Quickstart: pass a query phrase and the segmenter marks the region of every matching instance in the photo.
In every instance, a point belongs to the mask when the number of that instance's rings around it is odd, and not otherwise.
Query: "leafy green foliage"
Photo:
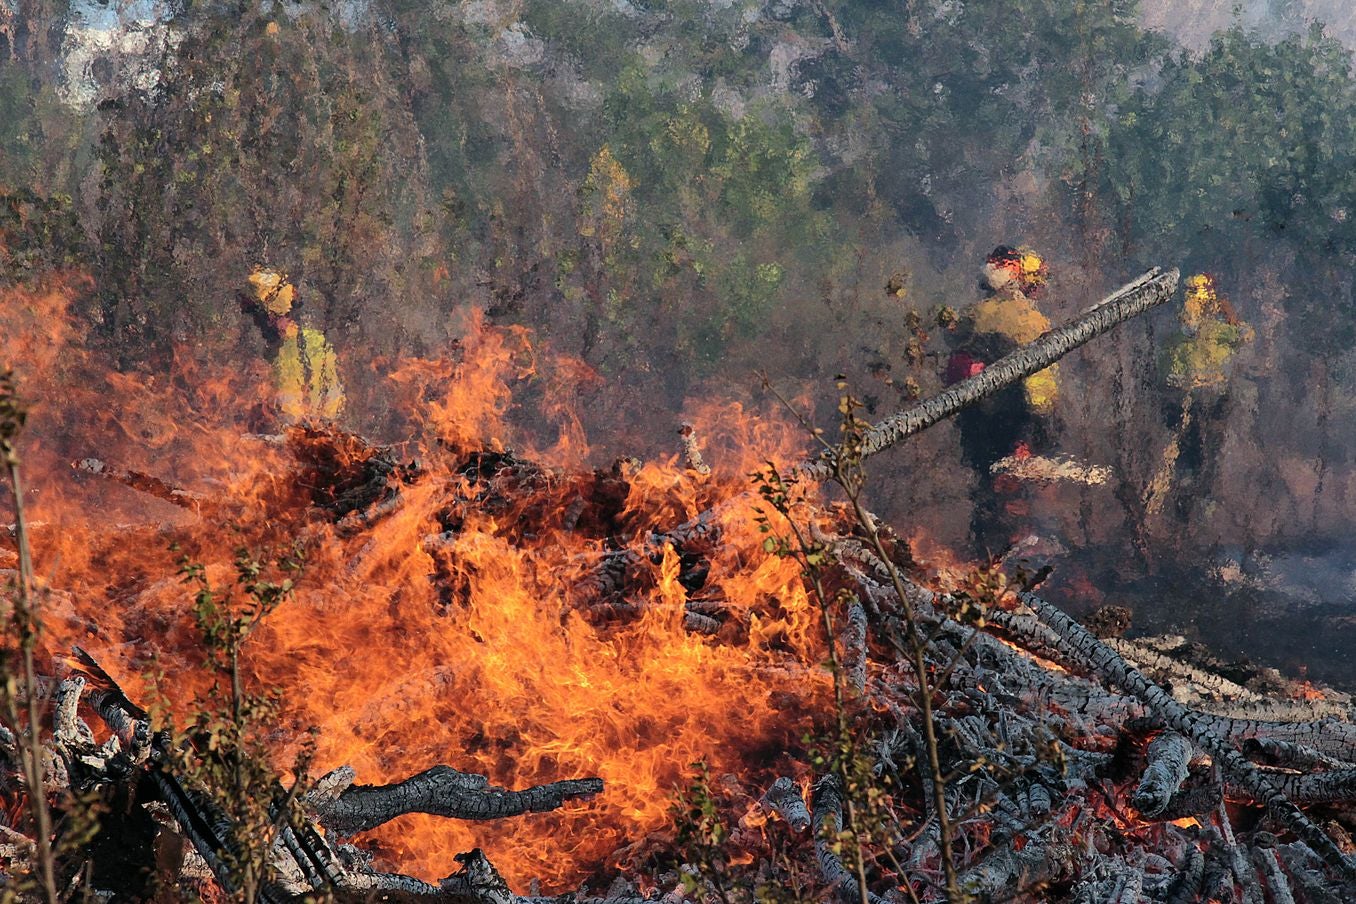
[[[27,188],[7,192],[0,189],[0,282],[38,280],[54,271],[77,264],[83,255],[83,235],[72,198],[67,195],[43,197]]]
[[[275,559],[273,566],[278,571],[289,576],[276,581],[266,578],[266,563],[253,557],[245,550],[238,551],[235,562],[237,587],[244,593],[241,597],[213,588],[207,578],[205,565],[181,560],[180,575],[184,582],[195,588],[193,614],[202,636],[206,651],[213,665],[220,669],[229,668],[238,655],[241,646],[264,619],[288,598],[295,588],[294,576],[301,571],[304,563],[298,548]]]
[[[1239,245],[1253,238],[1275,239],[1309,251],[1350,251],[1356,238],[1349,215],[1356,197],[1351,164],[1356,96],[1349,52],[1318,30],[1273,44],[1236,28],[1215,37],[1201,58],[1180,54],[1163,66],[1161,88],[1139,91],[1122,112],[1110,135],[1111,151],[1103,189],[1117,207],[1123,241],[1142,255],[1160,254],[1184,244],[1191,257],[1212,263],[1228,259]]]
[[[174,4],[171,41],[143,61],[160,76],[153,88],[113,83],[92,110],[63,103],[57,41],[25,42],[19,62],[0,71],[0,280],[33,280],[64,266],[91,270],[95,297],[75,305],[124,366],[157,366],[193,346],[205,357],[260,365],[267,340],[241,311],[241,281],[256,263],[288,271],[302,299],[300,314],[322,320],[353,394],[369,391],[356,371],[375,354],[441,355],[469,307],[538,329],[557,349],[583,358],[631,411],[668,417],[695,393],[766,367],[788,381],[844,370],[879,381],[862,392],[870,416],[940,388],[938,353],[904,317],[970,301],[977,259],[999,242],[1037,246],[1053,263],[1052,310],[1145,264],[1216,273],[1260,338],[1290,396],[1314,349],[1347,391],[1356,332],[1353,278],[1352,76],[1349,51],[1317,30],[1275,40],[1237,27],[1193,53],[1144,28],[1136,0],[705,2],[701,0],[532,0],[507,7],[380,0],[367,4],[282,5],[252,1],[234,5]],[[600,207],[597,161],[605,148],[626,185],[613,212]],[[1315,429],[1282,432],[1298,460],[1336,447]],[[65,4],[43,4],[46,35],[59,38]],[[1146,397],[1163,392],[1143,367],[1130,377]],[[908,297],[879,289],[903,271],[912,273]],[[910,493],[930,499],[957,492],[937,481]],[[1274,301],[1278,309],[1268,336],[1257,308]],[[1117,424],[1118,437],[1153,430],[1150,422]]]
[[[695,898],[719,901],[723,904],[794,904],[810,900],[802,886],[802,880],[784,851],[774,852],[784,871],[782,875],[769,875],[764,871],[754,872],[741,863],[732,862],[730,855],[737,847],[731,844],[732,830],[726,821],[731,805],[712,778],[706,762],[691,764],[695,774],[690,784],[676,794],[671,810],[676,830],[675,846],[671,867],[676,870],[684,893]]]
[[[692,764],[697,774],[689,787],[678,794],[672,809],[678,829],[677,843],[682,852],[681,864],[691,864],[697,870],[681,872],[681,880],[686,893],[695,894],[702,890],[704,881],[711,884],[722,901],[730,901],[730,880],[726,849],[729,833],[723,821],[712,789],[709,769],[704,762]]]
[[[345,29],[322,9],[286,17],[255,1],[223,21],[214,7],[183,12],[184,38],[168,53],[159,90],[104,102],[105,127],[100,140],[100,288],[104,326],[115,335],[132,332],[153,350],[176,334],[198,334],[239,320],[236,296],[252,266],[266,264],[287,271],[299,283],[306,312],[338,328],[353,329],[368,306],[385,301],[385,292],[412,288],[432,272],[410,248],[431,214],[404,174],[419,169],[418,142],[393,73],[395,52],[379,34]]]

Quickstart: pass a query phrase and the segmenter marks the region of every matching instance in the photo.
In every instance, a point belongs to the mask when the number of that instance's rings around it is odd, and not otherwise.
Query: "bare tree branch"
[[[872,456],[929,427],[1011,384],[1046,368],[1073,350],[1121,323],[1169,300],[1175,293],[1180,275],[1177,268],[1164,272],[1154,268],[1114,292],[1072,321],[1048,332],[1033,342],[1015,351],[976,375],[953,385],[938,395],[910,409],[887,417],[867,432],[861,450],[863,457]],[[800,472],[824,480],[832,474],[832,464],[822,455],[801,464]]]

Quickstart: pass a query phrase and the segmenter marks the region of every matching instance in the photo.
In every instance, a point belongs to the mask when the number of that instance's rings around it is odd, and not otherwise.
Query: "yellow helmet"
[[[1028,248],[1015,248],[1001,244],[987,257],[982,274],[982,283],[991,290],[1013,288],[1027,295],[1037,294],[1044,286],[1048,278],[1048,267],[1041,256]]]
[[[1218,297],[1213,278],[1207,274],[1194,274],[1185,279],[1185,299],[1180,318],[1187,324],[1197,324],[1208,314],[1218,309]]]
[[[295,300],[295,288],[288,280],[286,274],[272,268],[256,267],[248,278],[254,298],[271,314],[281,316],[290,312]]]

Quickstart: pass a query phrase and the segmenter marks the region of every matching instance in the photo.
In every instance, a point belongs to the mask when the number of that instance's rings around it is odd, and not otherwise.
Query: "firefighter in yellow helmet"
[[[1206,388],[1221,388],[1227,381],[1231,362],[1238,349],[1253,338],[1252,328],[1241,321],[1229,301],[1219,295],[1214,279],[1209,274],[1195,274],[1185,279],[1185,297],[1179,315],[1180,333],[1170,348],[1166,363],[1166,381],[1169,385],[1190,391]]]
[[[1185,295],[1179,314],[1179,332],[1167,348],[1161,363],[1167,385],[1183,392],[1180,399],[1173,395],[1164,403],[1164,416],[1171,433],[1158,470],[1145,492],[1145,513],[1156,516],[1170,496],[1176,496],[1173,508],[1179,520],[1185,521],[1194,502],[1208,497],[1214,481],[1215,463],[1222,443],[1228,404],[1228,388],[1232,362],[1239,349],[1255,337],[1252,328],[1240,319],[1229,301],[1219,293],[1215,280],[1207,273],[1192,274],[1184,281]]]
[[[1037,307],[1033,300],[1040,296],[1048,279],[1048,268],[1043,259],[1033,251],[999,246],[986,260],[981,273],[981,287],[990,295],[974,306],[969,313],[975,333],[989,333],[1010,339],[1014,348],[1031,342],[1050,329],[1050,321]],[[1026,403],[1035,414],[1044,416],[1052,413],[1058,396],[1058,364],[1052,366],[1025,379],[1023,386]]]
[[[995,465],[1004,460],[1042,453],[1052,442],[1053,416],[1059,390],[1057,366],[1052,366],[963,410],[957,417],[963,456],[974,472],[972,534],[981,552],[997,553],[1010,546],[1017,521],[1029,504],[1020,482],[1006,473],[995,475]],[[957,327],[955,348],[947,364],[946,383],[954,383],[981,372],[985,367],[1050,330],[1051,323],[1034,303],[1048,281],[1048,267],[1040,256],[1032,250],[998,246],[986,259],[980,273],[980,287],[986,296],[964,312]]]
[[[340,414],[346,399],[339,376],[335,351],[320,329],[299,321],[296,290],[286,274],[276,269],[261,266],[254,269],[248,277],[248,298],[274,354],[274,367],[277,407],[282,417],[289,422],[308,420],[332,420]]]

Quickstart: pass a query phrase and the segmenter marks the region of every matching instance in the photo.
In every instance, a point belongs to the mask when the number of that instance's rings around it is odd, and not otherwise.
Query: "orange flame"
[[[1299,683],[1295,691],[1296,698],[1307,701],[1319,701],[1327,699],[1327,695],[1319,688],[1314,686],[1310,681],[1306,679]]]
[[[35,494],[32,514],[38,566],[55,588],[45,606],[50,651],[84,645],[136,696],[135,676],[158,672],[181,715],[205,682],[186,589],[175,575],[179,555],[203,562],[214,585],[229,585],[234,550],[301,539],[309,562],[298,591],[247,641],[244,664],[256,684],[282,690],[287,716],[277,731],[280,764],[311,725],[319,729],[316,769],[352,764],[363,783],[394,781],[441,762],[512,788],[595,774],[607,789],[593,801],[502,823],[467,824],[421,816],[405,817],[367,837],[385,865],[436,879],[453,871],[453,855],[480,845],[515,885],[534,877],[561,888],[579,885],[626,845],[666,831],[673,796],[698,760],[757,789],[777,774],[803,772],[790,760],[830,695],[816,613],[794,562],[763,553],[746,475],[768,457],[796,460],[795,428],[729,403],[689,412],[717,467],[709,478],[688,473],[674,455],[614,478],[585,468],[587,445],[569,402],[588,370],[576,362],[548,360],[523,330],[497,330],[471,318],[457,358],[400,361],[374,393],[401,406],[401,423],[418,427],[409,457],[423,462],[399,488],[400,504],[382,517],[343,531],[315,503],[295,452],[261,434],[258,413],[270,396],[267,366],[245,366],[218,373],[194,356],[180,353],[163,374],[120,373],[93,355],[73,353],[83,338],[67,325],[74,288],[4,298],[33,312],[0,343],[5,359],[24,362],[24,390],[38,402],[23,451]],[[465,467],[468,454],[527,446],[513,426],[514,387],[529,384],[544,397],[542,416],[554,427],[554,446],[524,456],[551,465],[500,498]],[[719,504],[719,541],[701,552],[711,568],[699,591],[703,601],[722,608],[716,637],[685,631],[685,607],[693,598],[680,549],[647,546],[647,539]],[[616,539],[643,550],[627,619],[598,624],[580,587]],[[192,491],[206,501],[195,511],[71,469],[69,461],[93,455]],[[606,530],[570,524],[571,506],[596,503],[598,481],[625,481]],[[340,465],[360,463],[370,451],[340,448]]]

